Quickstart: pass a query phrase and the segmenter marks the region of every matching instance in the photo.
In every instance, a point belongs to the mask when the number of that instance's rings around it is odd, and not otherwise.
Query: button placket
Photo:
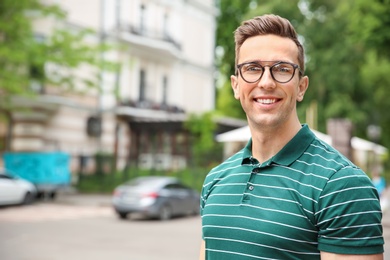
[[[260,168],[254,168],[252,171],[252,175],[255,175],[260,172]],[[248,187],[247,187],[249,191],[253,191],[255,187],[251,184],[249,183],[248,182]]]
[[[252,171],[253,174],[256,174],[260,172],[260,168],[254,168]]]

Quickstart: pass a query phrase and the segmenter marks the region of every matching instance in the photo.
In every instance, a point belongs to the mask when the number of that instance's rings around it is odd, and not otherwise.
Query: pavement
[[[58,195],[55,200],[59,203],[70,205],[90,206],[105,207],[111,207],[111,200],[112,194],[84,194],[79,193],[75,190],[67,190],[58,193]],[[383,234],[385,241],[385,247],[384,245],[385,250],[384,259],[390,259],[390,187],[388,193],[387,191],[386,195],[382,201],[384,201],[382,222],[383,228]],[[389,201],[389,203],[386,202]]]
[[[58,203],[76,205],[94,206],[111,207],[111,194],[94,194],[78,193],[76,190],[70,189],[64,190],[58,193],[56,200]],[[388,229],[388,233],[390,234],[390,205],[388,205],[387,200],[390,202],[390,190],[386,193],[388,197],[384,206],[384,210],[382,220],[382,224],[384,229]],[[389,243],[390,245],[390,238]]]
[[[382,222],[383,228],[385,228],[386,227],[389,231],[390,234],[390,211],[385,211],[384,213],[383,211]],[[390,244],[390,241],[389,242]]]
[[[88,206],[111,207],[111,199],[112,195],[110,194],[98,194],[78,193],[76,190],[72,189],[66,189],[68,190],[63,190],[59,192],[55,200],[56,200],[57,203],[73,205]]]
[[[390,233],[390,194],[390,187],[388,187],[383,193],[381,197],[381,205],[383,213],[382,220],[382,225],[388,227]],[[390,244],[390,241],[389,242]]]
[[[67,205],[93,206],[100,207],[103,211],[111,207],[111,194],[88,194],[80,193],[75,190],[66,190],[58,193],[54,203],[57,203]],[[385,242],[385,252],[384,259],[390,259],[390,206],[384,210],[382,222],[383,226]],[[28,214],[30,219],[33,214]],[[58,212],[56,210],[55,215],[58,215]]]

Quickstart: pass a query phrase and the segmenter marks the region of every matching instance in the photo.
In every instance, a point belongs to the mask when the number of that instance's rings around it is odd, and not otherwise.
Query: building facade
[[[34,26],[37,35],[44,39],[54,28],[59,27],[69,30],[77,30],[81,28],[92,28],[97,34],[89,40],[92,44],[102,42],[120,47],[101,54],[101,58],[120,63],[120,69],[117,73],[101,70],[100,92],[92,89],[83,95],[73,93],[59,94],[52,88],[46,88],[34,99],[15,97],[12,102],[19,108],[25,108],[12,113],[12,130],[11,151],[61,151],[69,153],[72,158],[71,172],[90,172],[96,165],[90,163],[93,156],[99,153],[112,154],[116,159],[116,165],[119,169],[129,165],[145,168],[176,169],[186,167],[191,156],[190,151],[189,133],[183,128],[183,123],[191,113],[201,113],[213,110],[215,106],[215,76],[214,53],[217,9],[213,0],[69,0],[65,1],[45,0],[45,2],[58,4],[67,14],[66,22],[60,22],[48,18],[35,21]],[[242,121],[222,121],[218,124],[224,131],[245,125]],[[87,76],[93,73],[87,68],[80,68],[76,73],[82,76]],[[47,64],[44,69],[48,71],[56,69]],[[6,130],[2,129],[3,136]]]

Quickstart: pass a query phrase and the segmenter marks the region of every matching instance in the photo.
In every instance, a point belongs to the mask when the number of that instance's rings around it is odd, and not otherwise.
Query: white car
[[[36,197],[37,192],[36,187],[32,183],[28,181],[15,176],[8,171],[0,168],[0,206],[6,205],[29,204],[33,202]]]

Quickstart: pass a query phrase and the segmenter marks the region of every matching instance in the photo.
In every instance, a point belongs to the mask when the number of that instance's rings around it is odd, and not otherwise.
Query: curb
[[[56,198],[57,203],[70,205],[89,206],[107,207],[111,207],[111,197],[110,195],[100,194],[84,194],[74,193],[72,194],[60,194],[57,199]]]

